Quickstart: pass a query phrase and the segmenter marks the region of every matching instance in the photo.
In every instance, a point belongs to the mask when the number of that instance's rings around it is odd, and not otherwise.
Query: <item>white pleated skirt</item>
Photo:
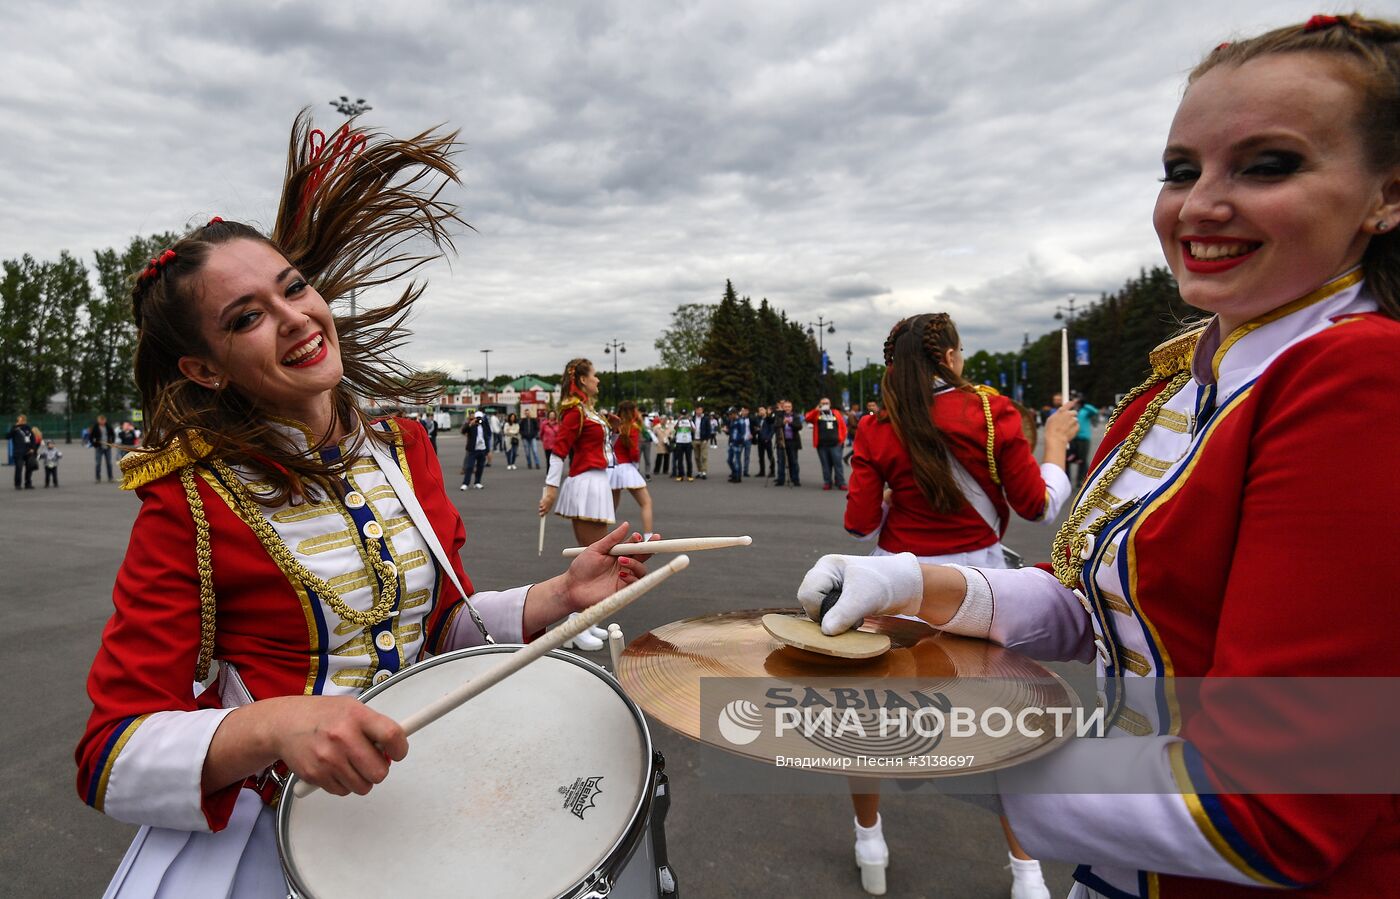
[[[591,469],[578,475],[566,478],[560,490],[555,507],[555,514],[567,518],[609,524],[615,523],[615,508],[613,504],[608,470],[604,469]]]
[[[646,487],[646,481],[635,462],[623,462],[609,470],[610,489],[614,490],[623,489],[632,489]]]

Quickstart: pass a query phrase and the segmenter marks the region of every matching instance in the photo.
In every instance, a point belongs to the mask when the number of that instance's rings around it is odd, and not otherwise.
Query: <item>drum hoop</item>
[[[642,790],[627,826],[604,855],[601,863],[581,881],[561,894],[558,899],[582,897],[604,882],[610,886],[618,878],[647,832],[654,800],[656,772],[655,750],[645,717],[640,708],[625,692],[615,677],[603,667],[563,650],[553,650],[545,656],[573,664],[598,676],[621,698],[637,723],[644,743],[644,761],[646,772]],[[286,845],[288,838],[290,810],[294,802],[293,786],[301,780],[293,773],[284,786],[278,802],[276,836],[278,852],[291,899],[315,899],[295,868],[289,861]],[[513,652],[523,648],[523,644],[494,644],[470,647],[436,655],[403,669],[380,683],[369,688],[358,697],[362,703],[416,672],[466,656]]]

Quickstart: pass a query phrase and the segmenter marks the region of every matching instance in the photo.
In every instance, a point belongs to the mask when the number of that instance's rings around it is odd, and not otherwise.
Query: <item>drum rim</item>
[[[633,855],[647,831],[655,796],[656,752],[644,714],[636,703],[627,695],[614,675],[598,664],[563,650],[552,650],[545,656],[573,664],[598,676],[623,700],[639,727],[643,740],[646,771],[641,792],[627,825],[605,854],[601,863],[580,881],[560,895],[557,899],[582,897],[604,880],[614,883]],[[278,854],[291,896],[297,899],[316,899],[294,866],[289,862],[286,847],[290,810],[295,801],[293,788],[301,779],[293,773],[283,787],[277,806],[276,835]],[[494,644],[468,647],[436,655],[403,669],[359,695],[358,701],[365,702],[414,673],[461,657],[513,652],[524,648],[524,644]]]

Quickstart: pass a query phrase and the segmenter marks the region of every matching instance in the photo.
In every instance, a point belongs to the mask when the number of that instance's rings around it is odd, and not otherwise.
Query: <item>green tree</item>
[[[703,349],[708,339],[715,307],[710,304],[681,304],[672,314],[671,326],[663,331],[654,344],[660,355],[662,366],[675,373],[675,380],[669,387],[667,394],[681,398],[688,402],[695,394],[693,374],[704,361]]]
[[[127,408],[135,396],[135,386],[131,376],[136,334],[131,304],[131,277],[145,266],[147,261],[175,243],[178,235],[166,233],[132,239],[121,253],[111,249],[100,250],[95,253],[96,290],[91,295],[86,317],[87,324],[81,351],[83,373],[81,391],[97,411],[110,411]]]
[[[702,361],[696,373],[696,391],[712,409],[749,402],[754,388],[754,370],[751,345],[753,321],[756,317],[751,303],[739,301],[731,282],[727,280],[720,304],[714,308],[708,336],[701,350]]]

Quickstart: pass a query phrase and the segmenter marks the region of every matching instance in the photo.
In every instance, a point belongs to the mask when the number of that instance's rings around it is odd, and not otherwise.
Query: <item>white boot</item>
[[[607,640],[608,632],[603,626],[595,625],[588,628],[588,633],[597,638],[604,641]]]
[[[855,859],[861,874],[862,887],[869,895],[884,895],[886,891],[886,881],[885,870],[888,866],[889,858],[889,851],[882,832],[882,819],[877,815],[876,823],[871,827],[867,828],[860,825],[859,821],[855,821]]]
[[[565,643],[563,648],[578,649],[591,652],[601,650],[604,646],[604,640],[594,636],[589,630],[585,630],[578,635]],[[569,620],[576,618],[579,613],[570,613]]]
[[[1045,882],[1040,863],[1036,860],[1022,860],[1008,853],[1013,879],[1011,894],[1012,899],[1051,899],[1051,894]]]

